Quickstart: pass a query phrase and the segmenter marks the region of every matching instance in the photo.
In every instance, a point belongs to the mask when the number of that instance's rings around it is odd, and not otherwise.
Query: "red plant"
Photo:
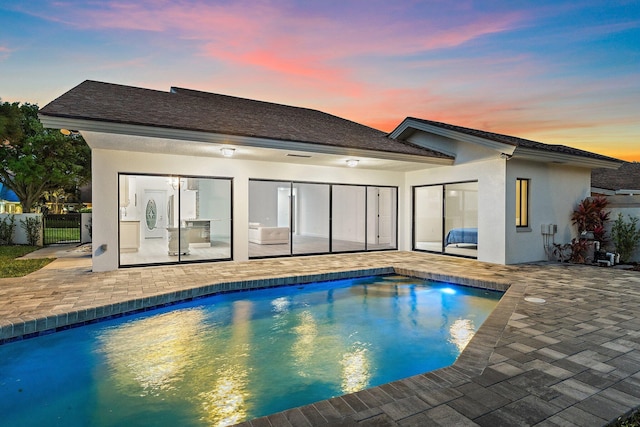
[[[609,220],[610,213],[603,210],[608,206],[608,201],[603,195],[591,198],[586,198],[580,202],[574,211],[571,216],[572,223],[577,226],[579,235],[586,231],[593,232],[595,240],[602,242],[606,239],[604,223]]]

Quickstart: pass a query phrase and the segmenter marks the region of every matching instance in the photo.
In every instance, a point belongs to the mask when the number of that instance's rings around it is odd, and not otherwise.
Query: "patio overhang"
[[[294,163],[327,166],[345,166],[348,159],[355,158],[359,159],[358,168],[399,171],[408,171],[450,165],[455,161],[452,157],[434,157],[389,151],[369,150],[314,143],[197,131],[166,127],[137,125],[121,123],[54,116],[40,113],[39,117],[44,126],[49,128],[79,131],[92,149],[101,149],[215,157],[221,156],[220,148],[232,146],[237,149],[233,158],[248,160]]]

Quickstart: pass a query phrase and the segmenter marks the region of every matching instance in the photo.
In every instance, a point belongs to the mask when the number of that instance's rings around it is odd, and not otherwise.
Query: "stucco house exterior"
[[[46,127],[80,132],[92,150],[93,218],[93,270],[102,271],[135,265],[251,259],[269,257],[384,250],[416,250],[476,258],[491,263],[510,264],[546,259],[543,232],[558,242],[568,242],[574,233],[568,216],[579,201],[590,194],[592,168],[618,169],[622,161],[581,150],[409,117],[389,134],[320,111],[180,88],[166,92],[87,80],[40,109],[40,119]]]

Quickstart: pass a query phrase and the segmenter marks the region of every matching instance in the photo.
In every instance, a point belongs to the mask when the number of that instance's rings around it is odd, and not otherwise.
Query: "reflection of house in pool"
[[[576,203],[589,194],[591,168],[619,168],[621,161],[580,150],[414,118],[407,118],[390,134],[315,110],[178,88],[165,92],[91,81],[83,82],[40,110],[40,118],[47,127],[79,130],[92,149],[94,191],[101,196],[94,201],[93,226],[94,255],[93,267],[97,272],[127,265],[220,260],[381,250],[423,250],[506,264],[545,259],[541,233],[544,224],[558,224],[555,241],[570,241],[572,230],[569,217]]]

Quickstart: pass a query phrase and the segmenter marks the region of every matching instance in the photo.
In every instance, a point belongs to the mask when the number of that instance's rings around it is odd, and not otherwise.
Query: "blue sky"
[[[562,144],[624,159],[640,161],[640,1],[394,1],[363,0],[323,1],[161,1],[0,0],[0,100],[45,104],[86,79],[90,79],[164,90],[177,86],[318,109],[390,132],[407,115],[523,137],[551,144]]]

